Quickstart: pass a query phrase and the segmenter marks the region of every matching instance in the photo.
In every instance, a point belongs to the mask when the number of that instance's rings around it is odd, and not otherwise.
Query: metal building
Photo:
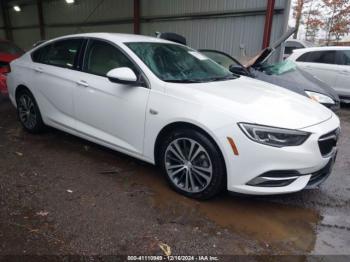
[[[0,38],[7,38],[12,40],[24,49],[28,49],[36,42],[41,39],[48,39],[63,35],[82,32],[110,32],[139,33],[152,36],[156,31],[165,32],[174,32],[184,35],[187,39],[190,46],[198,48],[216,49],[227,52],[235,56],[240,57],[245,54],[251,56],[257,53],[260,49],[283,34],[287,27],[290,5],[290,0],[69,0],[1,0],[0,25]]]

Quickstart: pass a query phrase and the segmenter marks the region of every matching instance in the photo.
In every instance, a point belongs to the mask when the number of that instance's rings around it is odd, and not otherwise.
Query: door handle
[[[36,67],[35,69],[34,67],[34,71],[40,73],[44,72],[42,71],[44,70],[40,67]]]
[[[89,85],[86,81],[82,80],[76,82],[79,86],[88,87],[89,87]]]

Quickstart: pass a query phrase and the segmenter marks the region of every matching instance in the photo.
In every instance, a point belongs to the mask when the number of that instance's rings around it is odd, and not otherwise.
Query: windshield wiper
[[[201,80],[185,79],[164,79],[163,81],[167,82],[176,83],[199,83],[203,82]]]

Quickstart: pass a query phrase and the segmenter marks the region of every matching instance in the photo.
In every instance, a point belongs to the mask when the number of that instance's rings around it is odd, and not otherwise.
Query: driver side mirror
[[[246,76],[250,76],[250,74],[248,70],[240,66],[238,66],[234,64],[229,67],[229,71],[235,74]]]
[[[109,71],[106,76],[109,80],[110,81],[116,83],[131,85],[135,85],[138,84],[138,80],[136,75],[134,72],[134,71],[127,67],[119,67],[121,68],[116,68]]]

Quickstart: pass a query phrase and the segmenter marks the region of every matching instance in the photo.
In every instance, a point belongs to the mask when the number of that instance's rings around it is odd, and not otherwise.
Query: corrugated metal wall
[[[142,34],[153,35],[155,31],[169,31],[178,33],[186,37],[189,45],[197,49],[217,49],[233,55],[237,57],[248,56],[253,56],[261,49],[264,29],[265,14],[262,15],[229,17],[191,20],[160,21],[156,22],[143,23],[141,28]],[[231,12],[249,10],[265,10],[267,5],[267,0],[183,0],[175,0],[171,1],[157,0],[148,0],[142,2],[142,16],[148,17],[157,16],[171,16],[185,14],[192,14],[218,12]],[[271,42],[277,39],[284,33],[284,14],[275,14],[273,22],[273,32],[271,36]],[[286,0],[276,0],[275,9],[284,9],[286,4]]]
[[[5,30],[1,28],[5,27],[4,26],[4,21],[3,23],[4,19],[2,15],[2,12],[0,12],[0,39],[4,39],[6,37]]]
[[[141,0],[141,34],[152,35],[157,31],[170,31],[184,35],[188,40],[189,45],[196,48],[218,49],[239,57],[245,52],[249,56],[256,54],[261,48],[264,29],[265,16],[264,11],[267,5],[267,0]],[[133,33],[132,19],[133,13],[133,0],[76,0],[76,4],[70,5],[66,4],[64,0],[43,0],[43,11],[46,35],[48,39],[58,36],[80,32],[114,32]],[[22,12],[15,12],[9,9],[12,26],[16,29],[13,30],[14,41],[23,48],[27,48],[40,39],[40,32],[38,26],[38,17],[36,4],[22,6]],[[220,17],[201,19],[176,19],[176,16],[187,15],[209,14],[223,12],[260,11],[259,15],[246,15],[242,14],[238,16],[230,15],[226,17]],[[280,13],[274,16],[271,40],[278,38],[283,32],[285,24],[285,15]],[[276,0],[275,10],[285,8],[287,0]],[[31,28],[22,28],[26,26]]]
[[[102,4],[99,6],[100,0],[90,0],[80,1],[76,4],[68,5],[63,1],[52,0],[50,1],[45,1],[43,7],[45,24],[49,25],[46,29],[47,38],[51,38],[67,34],[82,32],[113,32],[132,33],[133,28],[132,24],[106,24],[98,26],[82,26],[78,25],[74,26],[76,24],[87,22],[91,23],[96,22],[100,22],[126,18],[131,19],[133,7],[133,1],[127,0],[104,0]],[[50,27],[50,25],[56,25],[58,24],[62,25],[58,27]]]
[[[178,14],[195,13],[223,11],[230,11],[246,9],[261,8],[266,8],[267,4],[267,0],[169,0],[146,0],[142,2],[142,16],[163,15],[171,15]],[[284,8],[285,2],[287,0],[276,0],[276,8]]]

